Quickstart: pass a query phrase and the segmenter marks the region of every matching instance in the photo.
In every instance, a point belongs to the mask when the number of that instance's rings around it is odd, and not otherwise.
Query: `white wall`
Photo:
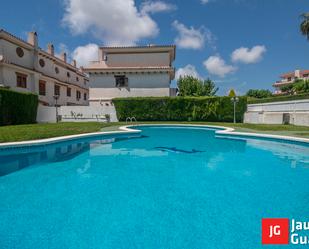
[[[141,66],[141,67],[146,65],[150,67],[151,66],[170,66],[170,56],[169,52],[162,52],[160,53],[127,53],[112,54],[114,53],[107,54],[107,59],[106,64],[110,67],[132,67]]]
[[[154,73],[150,74],[127,74],[128,80],[128,88],[117,88],[114,75],[110,74],[106,75],[106,74],[97,75],[93,74],[90,75],[90,80],[91,84],[89,90],[90,100],[96,99],[100,99],[104,98],[109,99],[119,97],[133,97],[142,96],[140,97],[152,96],[156,97],[163,96],[169,96],[170,81],[170,77],[168,73]]]
[[[37,120],[38,123],[55,123],[56,121],[56,108],[54,107],[45,106],[41,105],[38,105]]]
[[[59,109],[59,113],[62,117],[62,121],[65,122],[70,122],[74,121],[81,122],[86,121],[84,122],[95,121],[101,121],[105,119],[105,114],[109,114],[111,119],[110,120],[111,122],[115,122],[119,121],[117,119],[115,107],[109,103],[108,102],[108,106],[104,104],[107,104],[105,103],[95,102],[89,106],[61,106]],[[72,112],[76,113],[75,114],[75,115],[80,114],[82,114],[82,116],[75,119],[72,116]]]
[[[110,114],[110,122],[116,122],[118,121],[115,108],[109,101],[107,107],[106,102],[102,103],[103,102],[95,102],[90,106],[62,106],[58,108],[58,115],[62,115],[62,122],[106,122],[105,114]],[[39,105],[37,115],[37,123],[56,123],[56,107],[51,107],[47,106]],[[73,111],[75,115],[79,114],[78,117],[71,116]],[[79,115],[82,114],[82,116]]]
[[[31,68],[33,67],[33,50],[27,49],[23,47],[22,48],[24,52],[24,56],[23,57],[19,57],[16,53],[16,48],[20,46],[18,45],[16,45],[10,42],[3,39],[0,39],[1,54],[5,56],[4,57],[9,59],[10,62],[15,64],[20,65],[24,67]]]
[[[124,88],[90,88],[89,92],[90,96],[89,102],[90,100],[90,102],[94,100],[103,99],[110,99],[120,97],[160,97],[169,96],[169,88],[156,88],[152,89],[146,88],[128,88],[130,89]]]
[[[264,111],[273,112],[279,112],[277,111],[284,112],[304,111],[309,111],[309,98],[304,100],[287,101],[277,102],[266,103],[256,104],[249,104],[246,111],[251,112],[251,111],[258,112]]]
[[[283,124],[283,113],[290,113],[290,123],[296,125],[309,126],[309,99],[305,100],[288,101],[282,102],[277,102],[257,104],[249,104],[247,107],[247,111],[244,117],[244,123],[265,124]]]

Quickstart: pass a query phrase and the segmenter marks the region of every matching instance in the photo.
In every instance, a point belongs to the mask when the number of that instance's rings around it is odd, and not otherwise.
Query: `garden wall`
[[[303,99],[290,101],[272,102],[268,102],[256,104],[248,104],[247,112],[245,114],[244,121],[245,123],[264,124],[280,124],[287,123],[304,126],[309,126],[309,98],[307,99]]]
[[[125,121],[127,117],[134,117],[139,121],[202,121],[225,122],[233,122],[233,104],[229,97],[150,97],[144,98],[140,97],[135,98],[117,98],[112,100],[116,108],[118,120],[121,121]],[[242,122],[244,113],[246,111],[247,99],[246,97],[240,97],[236,110],[236,118],[238,122]]]

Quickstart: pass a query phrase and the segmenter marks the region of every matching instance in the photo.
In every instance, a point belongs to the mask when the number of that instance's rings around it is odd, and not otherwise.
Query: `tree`
[[[204,81],[199,79],[192,76],[183,76],[185,77],[180,77],[177,83],[178,85],[179,92],[179,96],[214,96],[218,90],[219,89],[215,86],[214,82],[209,79],[205,80]]]
[[[293,85],[291,86],[293,86],[293,90],[296,94],[309,93],[309,81],[307,80],[299,80],[295,81]]]
[[[230,89],[228,96],[228,97],[232,97],[230,98],[235,97],[236,97],[236,94],[234,89]]]
[[[290,85],[287,85],[280,87],[280,90],[284,93],[289,94],[287,95],[291,95],[295,93],[293,84],[288,84]]]
[[[303,19],[300,25],[300,30],[303,35],[307,37],[308,41],[309,39],[309,12],[307,13],[305,13],[301,15],[302,20]]]
[[[272,92],[268,90],[260,89],[251,89],[247,91],[246,96],[256,98],[265,98],[270,97],[272,96]]]
[[[203,81],[202,84],[201,89],[202,87],[201,95],[199,96],[215,96],[217,92],[219,89],[220,88],[216,87],[215,83],[211,80],[208,77],[208,79]]]

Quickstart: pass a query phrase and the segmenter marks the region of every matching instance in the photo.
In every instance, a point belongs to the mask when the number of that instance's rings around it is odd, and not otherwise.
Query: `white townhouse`
[[[38,37],[36,32],[29,32],[27,42],[9,33],[4,30],[0,29],[0,85],[18,91],[35,93],[39,95],[39,103],[48,106],[54,106],[57,98],[57,105],[88,105],[89,93],[89,80],[87,75],[80,69],[76,65],[76,61],[72,61],[71,64],[67,62],[67,57],[66,53],[62,53],[60,58],[56,57],[54,53],[54,45],[48,44],[47,52],[38,47]]]
[[[90,104],[95,104],[105,102],[110,102],[112,98],[121,97],[142,97],[151,96],[155,97],[172,95],[170,85],[175,76],[175,70],[172,65],[175,58],[176,47],[173,45],[162,46],[151,45],[147,46],[123,47],[100,47],[98,61],[92,62],[88,67],[84,69],[89,75],[90,82],[89,99]]]

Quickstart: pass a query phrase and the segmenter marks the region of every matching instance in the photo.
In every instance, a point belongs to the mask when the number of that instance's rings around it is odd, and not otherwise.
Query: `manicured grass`
[[[119,127],[126,124],[124,122],[114,123],[105,123],[90,122],[86,123],[69,123],[47,124],[15,125],[17,126],[4,126],[0,127],[0,142],[5,142],[22,141],[55,137],[69,135],[87,133],[101,131],[99,130],[105,131],[118,130]],[[193,124],[216,125],[235,128],[235,131],[264,133],[282,135],[304,137],[309,138],[309,127],[288,125],[269,125],[243,124],[204,122],[143,122],[138,124],[173,124],[177,123],[184,124]]]
[[[0,142],[24,141],[29,140],[48,138],[69,135],[87,133],[100,131],[100,129],[111,124],[104,123],[90,122],[88,123],[69,123],[47,124],[38,124],[24,125],[4,126],[0,127]]]

